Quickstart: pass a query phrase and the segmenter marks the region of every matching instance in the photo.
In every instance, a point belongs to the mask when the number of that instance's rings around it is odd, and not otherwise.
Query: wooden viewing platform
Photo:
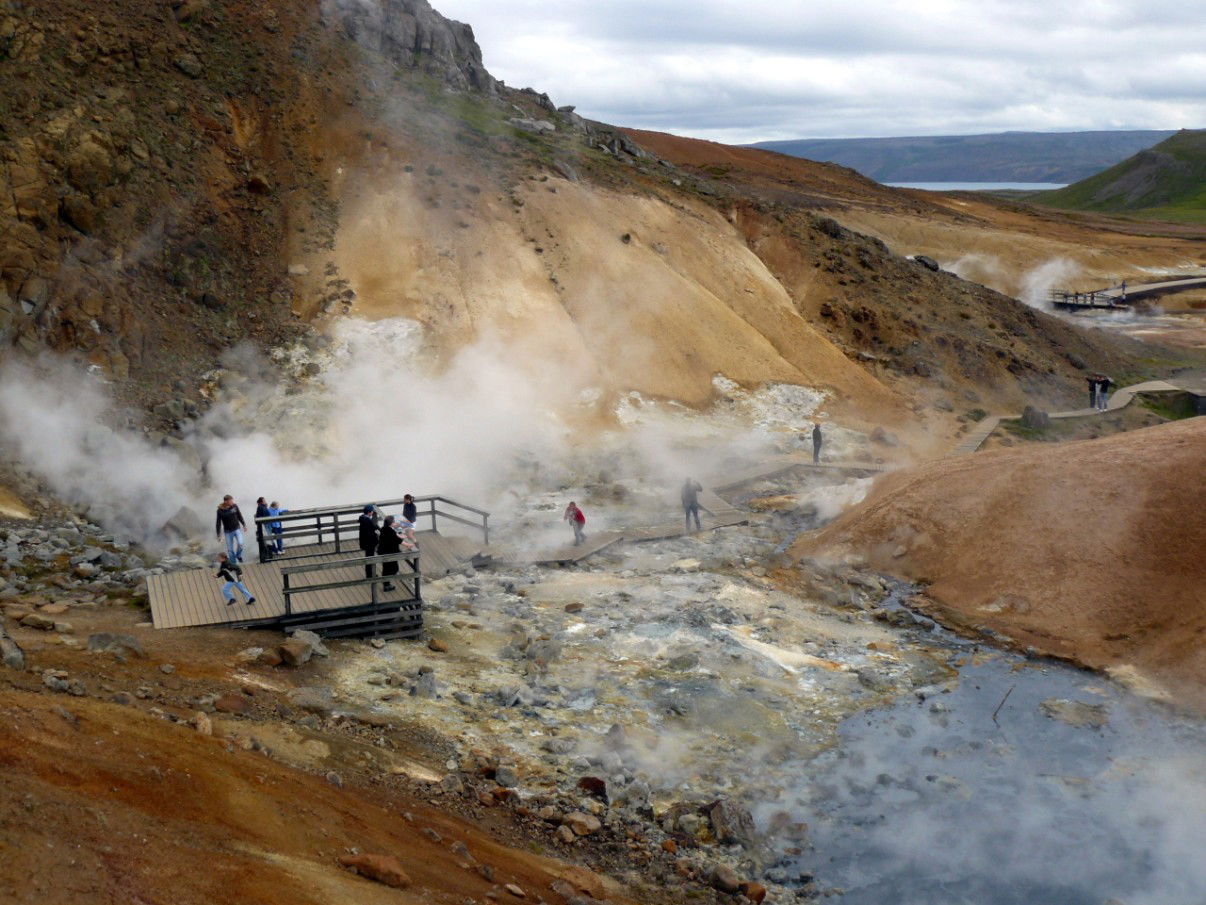
[[[226,605],[216,566],[148,577],[148,593],[155,628],[210,626],[313,630],[326,637],[414,637],[422,632],[421,578],[438,578],[486,555],[487,514],[439,496],[421,499],[429,506],[417,517],[475,525],[464,513],[477,513],[483,542],[460,536],[446,536],[433,529],[415,533],[419,550],[369,558],[357,549],[359,505],[295,511],[258,522],[281,521],[286,544],[284,554],[263,563],[249,562],[243,565],[243,581],[257,601],[249,607],[237,591],[235,604]],[[399,574],[387,579],[396,587],[386,592],[381,569],[386,562],[398,562]],[[245,555],[255,557],[254,528]],[[366,563],[374,566],[374,577],[365,577]],[[400,501],[391,501],[380,506],[400,506]]]

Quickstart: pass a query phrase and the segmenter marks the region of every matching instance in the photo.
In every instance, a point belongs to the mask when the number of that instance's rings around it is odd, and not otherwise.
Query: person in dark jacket
[[[417,507],[412,494],[405,494],[403,500],[403,517],[413,525],[417,520]]]
[[[813,450],[813,454],[814,464],[820,464],[820,456],[823,439],[820,422],[819,420],[814,422],[814,426],[811,435]]]
[[[394,527],[395,517],[391,515],[386,517],[380,531],[376,554],[380,556],[400,553],[402,544],[402,540]],[[387,578],[399,574],[399,561],[382,563],[382,575]],[[382,586],[384,591],[391,591],[396,588],[388,579]]]
[[[1090,399],[1090,409],[1097,409],[1098,399],[1099,381],[1100,379],[1098,375],[1092,375],[1086,378]]]
[[[267,528],[265,524],[258,521],[259,519],[269,517],[271,513],[265,498],[260,496],[257,500],[256,519],[256,537],[260,564],[267,562],[272,558],[272,551],[265,535]]]
[[[218,565],[218,571],[216,577],[225,582],[222,592],[228,606],[233,605],[235,601],[233,592],[236,588],[245,596],[248,607],[257,601],[242,581],[242,570],[238,563],[230,560],[226,554],[221,554]]]
[[[365,506],[362,514],[359,518],[359,546],[367,558],[375,556],[378,543],[379,530],[377,526],[374,506],[370,504]],[[373,578],[375,574],[374,566],[368,563],[365,567],[365,578]]]
[[[242,562],[245,521],[231,495],[226,495],[217,509],[216,526],[216,533],[219,540],[225,535],[228,559],[233,562]]]
[[[1101,375],[1098,380],[1097,407],[1099,411],[1104,412],[1108,410],[1109,391],[1113,384],[1112,380],[1107,375]]]
[[[685,533],[690,533],[692,516],[694,519],[696,532],[701,530],[700,514],[700,506],[697,494],[704,488],[692,478],[688,478],[684,484],[681,493],[681,500],[685,515]]]

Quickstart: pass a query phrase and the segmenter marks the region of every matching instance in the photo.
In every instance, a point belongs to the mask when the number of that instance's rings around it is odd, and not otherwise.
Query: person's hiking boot
[[[246,601],[246,605],[250,606],[255,604],[256,600],[256,598],[252,597]]]
[[[235,599],[231,598],[226,601],[226,605],[231,606],[235,604]]]

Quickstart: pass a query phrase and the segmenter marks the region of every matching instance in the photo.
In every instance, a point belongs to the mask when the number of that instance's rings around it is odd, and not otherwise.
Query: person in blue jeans
[[[231,562],[241,562],[243,557],[245,522],[240,510],[231,495],[226,495],[217,510],[216,521],[216,534],[220,540],[224,533],[228,557]]]
[[[221,554],[219,559],[217,577],[225,582],[222,592],[228,606],[235,604],[234,589],[239,590],[246,599],[246,606],[254,605],[256,599],[242,581],[242,568],[238,563],[231,560],[227,554]]]
[[[274,521],[268,524],[274,537],[272,542],[272,546],[274,553],[280,555],[283,551],[283,529],[281,521]],[[289,510],[281,508],[279,501],[272,501],[268,508],[269,516],[274,517],[288,512]]]

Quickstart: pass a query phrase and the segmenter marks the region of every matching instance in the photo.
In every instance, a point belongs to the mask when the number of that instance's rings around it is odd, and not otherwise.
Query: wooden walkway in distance
[[[1120,410],[1130,404],[1138,394],[1147,393],[1188,391],[1187,389],[1169,381],[1155,380],[1120,388],[1110,395],[1105,413],[1094,408],[1088,408],[1049,413],[1049,417],[1057,420],[1096,416]],[[951,451],[950,455],[966,455],[976,452],[1004,420],[1020,420],[1021,414],[991,415],[976,423]]]
[[[626,536],[625,532],[610,531],[587,535],[585,541],[580,545],[568,544],[562,547],[527,553],[521,553],[505,559],[504,561],[517,564],[563,565],[576,563],[624,540]]]
[[[362,555],[355,549],[335,553],[333,543],[311,548],[317,555],[302,559],[273,560],[266,563],[251,562],[243,564],[244,582],[257,601],[252,607],[246,605],[241,594],[235,590],[236,603],[227,607],[221,592],[224,583],[216,578],[216,568],[186,570],[148,577],[148,592],[154,625],[158,629],[239,623],[251,620],[277,618],[285,614],[281,568],[354,559]],[[431,532],[416,532],[420,550],[421,579],[428,580],[441,577],[462,566],[482,549],[481,544],[464,537],[447,537]],[[293,613],[303,613],[356,606],[371,603],[368,588],[354,587],[319,591],[294,595]],[[321,577],[296,583],[336,582],[364,577],[363,566],[357,565],[321,573]],[[413,595],[399,580],[399,590],[378,593],[380,602],[408,601]],[[247,553],[254,557],[254,547],[249,547]],[[398,578],[404,580],[406,567]]]

